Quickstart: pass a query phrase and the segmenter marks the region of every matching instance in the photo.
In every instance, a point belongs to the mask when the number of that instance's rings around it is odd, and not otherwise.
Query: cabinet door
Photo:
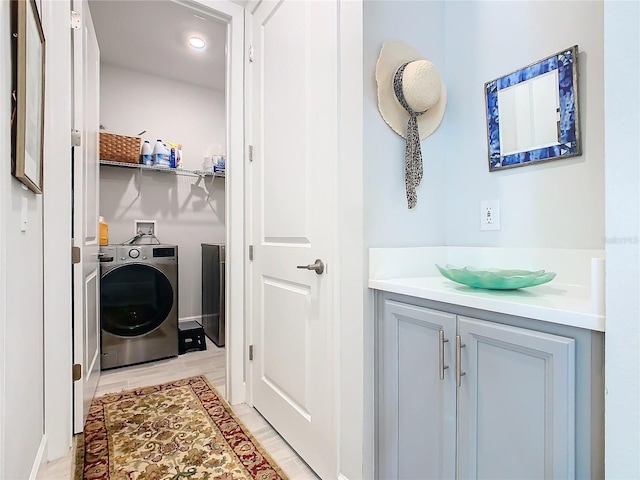
[[[456,409],[453,355],[455,328],[455,315],[387,300],[384,303],[384,316],[380,326],[380,344],[381,364],[379,420],[380,429],[378,446],[379,460],[379,478],[407,480],[422,479],[452,479],[455,475],[455,419]],[[444,380],[440,378],[441,366],[440,348],[441,336],[449,342],[443,343],[444,376]]]
[[[574,447],[575,423],[575,356],[573,339],[459,316],[458,331],[464,346],[461,350],[461,369],[467,373],[461,378],[461,386],[458,390],[458,466],[460,479],[566,479],[575,477]]]

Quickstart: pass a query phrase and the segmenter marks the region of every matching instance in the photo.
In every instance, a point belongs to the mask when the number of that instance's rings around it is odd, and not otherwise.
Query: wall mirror
[[[582,153],[579,124],[578,89],[578,49],[576,45],[509,74],[485,83],[485,91],[488,143],[489,171],[494,171],[579,155]]]

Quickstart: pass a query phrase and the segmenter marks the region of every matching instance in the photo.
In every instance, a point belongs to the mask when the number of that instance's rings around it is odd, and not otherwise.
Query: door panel
[[[456,329],[456,315],[386,300],[384,304],[384,321],[382,326],[380,351],[383,356],[381,386],[382,403],[379,410],[384,412],[379,435],[379,450],[385,454],[380,456],[379,478],[407,480],[414,479],[427,479],[442,480],[455,478],[456,391],[455,387],[453,346]],[[443,355],[444,379],[440,376],[440,332],[443,332]]]
[[[303,285],[299,285],[275,279],[265,278],[263,295],[265,306],[262,316],[263,322],[264,342],[270,347],[264,349],[263,379],[286,403],[308,417],[308,388],[307,356],[310,352],[308,346],[310,321],[307,307],[310,303],[310,287]],[[292,343],[291,338],[304,339],[304,341]],[[281,355],[284,351],[288,355]]]
[[[99,343],[100,334],[98,312],[97,303],[99,296],[95,294],[98,290],[99,280],[96,272],[91,272],[85,282],[85,310],[86,326],[84,342],[85,348],[85,358],[83,364],[92,367],[97,361],[96,355],[99,351],[100,346]],[[92,372],[91,367],[88,372]]]
[[[459,317],[459,333],[463,342],[461,367],[466,373],[458,390],[458,409],[459,477],[471,479],[481,478],[506,479],[575,478],[575,339],[463,317]]]
[[[82,365],[82,378],[74,383],[74,432],[81,432],[98,382],[100,369],[99,269],[98,254],[99,247],[98,212],[99,184],[98,142],[99,114],[99,50],[87,0],[73,1],[73,9],[80,14],[82,22],[81,28],[73,31],[73,125],[81,134],[81,147],[73,147],[74,174],[73,179],[73,230],[74,244],[81,248],[81,260],[74,267],[73,273],[74,289],[74,317],[73,321],[74,351],[74,363]]]
[[[323,478],[335,478],[337,474],[334,408],[335,380],[332,312],[334,308],[333,283],[335,240],[337,231],[335,209],[338,108],[337,57],[338,25],[337,2],[260,2],[253,16],[251,31],[254,56],[250,68],[252,91],[252,140],[254,156],[250,172],[252,241],[255,253],[252,268],[252,332],[256,353],[252,368],[252,392],[254,405],[312,468]],[[296,266],[312,264],[320,258],[328,267],[321,275]]]

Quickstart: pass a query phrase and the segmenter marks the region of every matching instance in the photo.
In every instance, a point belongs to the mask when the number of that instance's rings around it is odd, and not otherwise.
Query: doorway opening
[[[175,246],[179,281],[175,285],[178,323],[202,322],[203,288],[202,244],[225,245],[229,237],[228,224],[231,215],[227,196],[226,159],[231,151],[229,85],[230,18],[223,12],[217,12],[193,2],[139,1],[91,1],[90,7],[100,50],[100,122],[102,131],[129,136],[139,136],[156,153],[167,153],[168,158],[152,156],[155,166],[141,166],[101,160],[99,210],[109,227],[109,244],[160,244]],[[217,338],[215,344],[209,340],[206,345],[216,359],[216,386],[227,399],[228,348],[223,339]],[[139,225],[150,220],[154,223],[153,235],[139,235]],[[171,159],[170,150],[180,152],[181,165],[174,167],[161,161]],[[186,363],[197,354],[187,351],[177,359]],[[119,363],[126,368],[104,372],[117,372],[118,379],[127,375],[126,364]],[[172,360],[160,360],[152,364],[159,370]],[[234,291],[242,303],[243,291]],[[192,45],[196,38],[201,42],[195,49]]]

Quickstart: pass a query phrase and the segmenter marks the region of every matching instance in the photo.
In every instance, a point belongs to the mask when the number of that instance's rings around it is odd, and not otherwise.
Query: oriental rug
[[[84,435],[77,441],[75,478],[87,480],[101,479],[120,480],[287,480],[286,476],[255,439],[204,377],[198,376],[164,384],[105,395],[93,400],[85,426]]]

